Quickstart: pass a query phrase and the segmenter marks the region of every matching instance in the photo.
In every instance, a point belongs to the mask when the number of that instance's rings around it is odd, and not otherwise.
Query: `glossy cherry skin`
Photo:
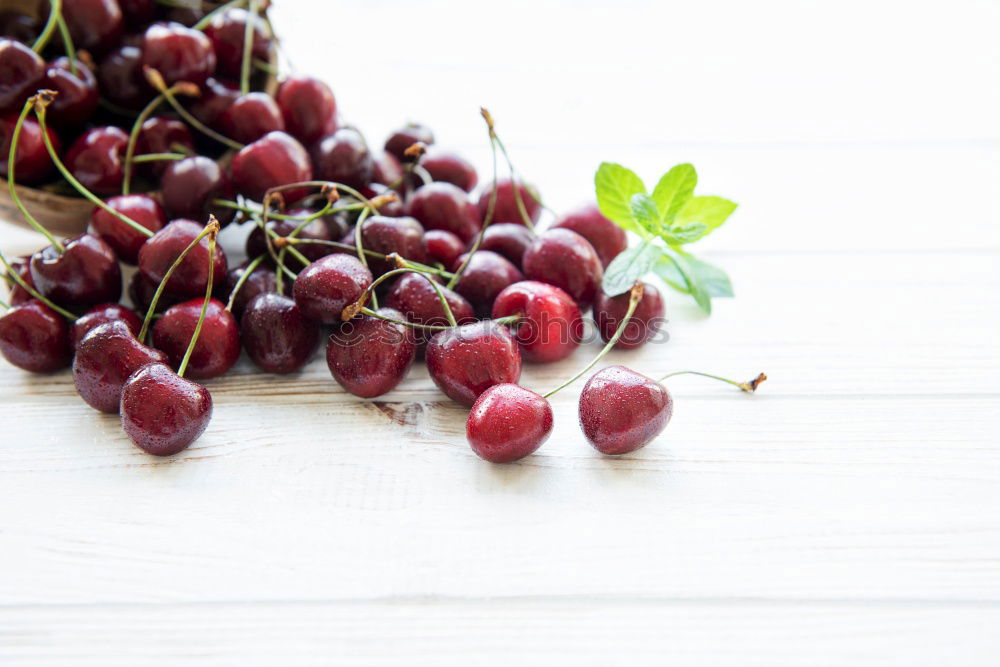
[[[30,266],[33,284],[39,293],[60,305],[77,310],[83,310],[100,303],[117,302],[122,293],[122,277],[119,263],[113,249],[99,237],[89,233],[64,241],[64,252],[60,254],[53,246],[48,246],[32,255]]]
[[[172,162],[166,167],[161,180],[161,195],[166,209],[171,218],[185,218],[199,220],[207,220],[209,215],[214,215],[223,225],[228,224],[233,218],[235,213],[232,209],[212,204],[214,199],[231,199],[233,195],[233,187],[227,175],[217,162],[205,156],[194,156]]]
[[[330,335],[326,353],[328,366],[335,380],[346,390],[352,394],[363,398],[373,398],[391,391],[406,377],[416,356],[416,344],[411,330],[405,326],[368,316],[359,316],[345,323]],[[383,308],[376,311],[383,315],[397,319],[404,319],[402,314],[390,308]]]
[[[312,145],[323,137],[330,118],[335,117],[337,108],[335,99],[331,90],[324,82],[312,77],[300,75],[291,75],[281,84],[276,95],[276,100],[283,116],[286,130],[306,145]]]
[[[397,158],[390,153],[382,152],[374,157],[372,181],[388,186],[396,185],[401,182],[404,175],[401,164]]]
[[[117,45],[121,38],[124,23],[122,10],[117,0],[70,0],[63,3],[62,13],[68,27],[74,46],[78,49],[85,49],[95,54],[103,53]]]
[[[266,257],[265,261],[273,267],[274,261],[268,251],[265,233],[257,224],[247,237],[246,246],[246,253],[248,258],[254,258],[263,253]],[[312,221],[298,232],[295,238],[313,240],[335,240],[331,234],[331,227],[322,219],[317,219]],[[335,252],[335,248],[321,244],[305,244],[296,246],[296,249],[308,259],[314,261]],[[291,220],[272,220],[267,223],[267,227],[282,236],[287,236],[302,223]],[[291,256],[286,253],[286,266],[292,266],[294,261],[298,268],[297,260],[291,260]],[[289,211],[289,215],[299,215],[307,212],[300,209]]]
[[[124,158],[129,137],[121,128],[110,126],[103,126],[91,129],[82,134],[69,148],[65,156],[65,163],[73,175],[90,191],[99,195],[112,195],[121,191],[124,173]]]
[[[54,173],[54,165],[44,142],[40,124],[34,119],[28,116],[23,123],[15,158],[15,182],[25,185],[35,185],[47,181]],[[14,130],[18,119],[17,112],[0,116],[0,168],[0,176],[7,178],[8,172],[8,162]],[[57,151],[59,152],[60,140],[50,126],[47,133]]]
[[[239,328],[235,318],[219,300],[213,298],[209,302],[201,332],[192,352],[186,372],[189,377],[204,379],[217,377],[226,373],[237,361],[241,350]],[[152,330],[152,340],[155,348],[164,352],[173,368],[178,369],[196,328],[204,302],[204,298],[196,298],[172,306],[157,320]]]
[[[203,86],[201,95],[190,104],[190,110],[197,119],[210,126],[217,127],[221,115],[234,101],[240,97],[241,92],[238,86],[225,81],[210,77]]]
[[[238,192],[249,198],[259,202],[269,188],[298,182],[311,180],[313,172],[308,153],[298,141],[286,133],[276,131],[268,134],[240,150],[234,157],[231,164],[231,171],[233,182]],[[286,202],[293,203],[307,194],[308,190],[295,190],[282,193]]]
[[[243,345],[252,361],[264,371],[279,374],[291,373],[299,370],[310,360],[319,344],[321,330],[320,325],[304,316],[293,299],[274,293],[261,293],[250,300],[243,315],[240,328]]]
[[[129,282],[128,293],[134,307],[141,313],[147,312],[157,289],[158,284],[149,281],[143,277],[142,273],[137,271],[133,275]],[[174,295],[164,292],[161,296],[157,304],[156,312],[161,313],[170,307],[184,300],[184,297]]]
[[[386,305],[404,314],[409,321],[421,324],[443,326],[448,325],[448,321],[435,291],[425,277],[414,273],[408,273],[401,276],[391,287],[385,301]],[[441,284],[439,287],[457,322],[462,324],[474,321],[474,309],[465,298]],[[429,332],[417,329],[414,333],[419,344],[431,337]]]
[[[643,294],[622,335],[614,347],[618,349],[633,349],[641,346],[653,337],[663,325],[665,307],[662,295],[659,289],[651,283],[643,282]],[[613,337],[619,325],[624,318],[628,308],[630,297],[628,292],[611,298],[599,290],[593,306],[593,316],[602,339],[607,342]]]
[[[466,192],[470,192],[477,186],[478,178],[475,168],[471,163],[455,153],[434,147],[430,147],[420,161],[420,165],[428,172],[434,181],[452,183]]]
[[[405,215],[405,208],[402,195],[397,191],[391,189],[380,183],[374,181],[359,189],[360,193],[368,199],[373,199],[378,196],[391,194],[396,198],[391,201],[382,203],[378,208],[378,213],[383,216],[390,217],[401,217]]]
[[[503,256],[488,250],[479,250],[474,254],[454,289],[471,303],[479,317],[488,317],[493,309],[494,301],[499,293],[507,287],[525,279],[521,271]],[[459,257],[452,266],[452,271],[457,271],[462,262],[468,257],[467,253]]]
[[[474,404],[467,420],[466,431],[468,442],[475,453],[485,460],[495,463],[507,463],[519,460],[535,452],[550,436],[553,426],[553,413],[549,401],[541,395],[515,384],[500,384],[491,387],[482,393]]]
[[[563,289],[582,306],[586,306],[593,302],[600,287],[603,276],[603,266],[593,247],[582,236],[566,229],[551,229],[539,236],[525,253],[522,264],[525,276],[530,279],[548,283]]]
[[[145,31],[142,48],[142,65],[159,71],[168,85],[183,81],[191,82],[200,87],[216,70],[216,58],[212,43],[203,32],[189,28],[179,23],[155,23]]]
[[[158,456],[170,456],[184,450],[205,431],[211,419],[213,408],[212,398],[208,390],[196,383],[181,377],[164,364],[151,364],[140,369],[128,379],[121,394],[120,408],[122,427],[134,444],[147,453]]]
[[[667,425],[672,415],[673,401],[668,391],[662,384],[623,366],[611,366],[596,373],[589,379],[580,396],[579,403],[579,421],[586,438],[599,452],[608,455],[627,454],[640,448],[652,441]]]
[[[30,293],[20,286],[11,276],[10,272],[4,272],[3,278],[7,285],[9,291],[8,302],[12,307],[31,300],[33,298]],[[30,256],[21,256],[9,261],[11,268],[24,282],[33,287],[33,283],[30,272]]]
[[[71,344],[72,349],[75,350],[84,336],[95,328],[109,322],[120,321],[126,325],[133,335],[137,336],[140,331],[142,322],[138,315],[131,309],[116,303],[107,303],[94,306],[81,316],[72,324],[70,332]]]
[[[277,289],[276,272],[271,268],[260,264],[243,284],[233,303],[232,311],[237,319],[241,319],[247,305],[256,296],[267,293],[276,293]],[[231,296],[233,290],[246,269],[248,264],[244,263],[229,270],[226,281],[226,288],[224,292],[227,296]]]
[[[514,335],[526,360],[537,363],[549,363],[564,359],[576,349],[583,337],[584,325],[580,310],[574,300],[567,293],[555,286],[535,281],[522,281],[506,288],[495,298],[492,313],[493,319],[519,314],[523,317],[513,326]]]
[[[50,373],[64,368],[69,364],[71,356],[69,329],[65,319],[40,301],[31,300],[13,307],[0,317],[0,354],[11,364],[24,370],[35,373]]]
[[[73,375],[76,391],[87,404],[101,412],[118,413],[122,388],[129,376],[140,368],[151,363],[166,363],[166,355],[139,342],[125,322],[113,321],[95,327],[78,342],[73,362]]]
[[[438,262],[446,267],[453,265],[455,261],[465,250],[465,243],[457,236],[451,232],[444,230],[427,230],[424,234],[423,240],[426,257],[431,261]]]
[[[144,122],[141,128],[137,144],[137,155],[156,153],[162,153],[177,152],[174,145],[179,144],[193,153],[195,149],[195,143],[190,131],[184,123],[176,119],[161,117],[153,117]],[[171,163],[166,160],[144,164],[143,169],[147,174],[160,177]]]
[[[489,225],[484,233],[480,249],[492,251],[504,256],[516,266],[521,267],[524,254],[535,240],[535,236],[525,225],[514,223],[494,223]]]
[[[293,295],[296,303],[306,317],[312,320],[329,324],[340,322],[343,309],[358,300],[373,280],[371,272],[355,257],[343,254],[332,254],[315,261],[300,272],[294,284]]]
[[[429,146],[434,143],[434,136],[431,130],[422,124],[410,123],[392,133],[387,140],[384,146],[385,151],[401,161],[406,161],[404,153],[409,147],[418,142],[421,142]]]
[[[262,92],[251,92],[236,99],[222,114],[219,119],[223,134],[240,143],[250,143],[273,131],[285,131],[285,124],[280,110],[272,97]]]
[[[605,269],[615,257],[627,248],[627,239],[624,230],[611,221],[602,214],[596,204],[589,203],[561,216],[551,227],[568,229],[577,233],[591,243],[601,260]]]
[[[46,69],[44,61],[27,46],[11,39],[0,39],[0,112],[19,112],[29,96],[33,95],[43,81]]]
[[[314,170],[318,178],[345,184],[354,188],[361,188],[371,181],[374,165],[370,152],[361,134],[350,128],[343,128],[321,140],[314,149],[312,155]]]
[[[248,20],[252,25],[252,56],[262,60],[268,59],[271,40],[267,25],[261,17],[239,8],[231,8],[215,15],[204,31],[211,42],[217,59],[219,73],[225,76],[238,79],[241,73],[243,57],[245,33]]]
[[[184,250],[203,230],[203,226],[190,220],[173,220],[152,237],[141,247],[138,257],[139,271],[148,282],[156,285],[160,283],[171,266]],[[207,238],[203,238],[192,249],[172,274],[165,291],[179,297],[194,298],[204,295],[209,275],[208,258],[209,246]],[[213,261],[214,280],[221,283],[226,273],[228,263],[224,252],[217,244]]]
[[[517,201],[514,192],[514,183],[509,179],[500,179],[496,187],[497,195],[492,221],[524,224],[524,220],[517,205]],[[535,187],[519,182],[518,189],[525,209],[532,223],[536,223],[541,213],[540,197]],[[478,207],[480,217],[485,220],[489,202],[493,188],[493,183],[485,185],[479,196]]]
[[[364,221],[362,229],[362,243],[364,248],[369,250],[387,255],[395,253],[408,260],[424,264],[427,260],[423,244],[424,229],[416,220],[410,217],[388,217],[379,215],[370,217]],[[368,264],[374,275],[378,276],[396,267],[392,262],[369,257]]]
[[[120,260],[129,264],[137,263],[139,250],[148,238],[104,209],[96,206],[90,217],[90,229],[111,247]],[[164,211],[157,200],[146,194],[131,194],[112,197],[104,202],[110,207],[155,233],[164,227],[167,221]]]
[[[112,51],[101,60],[97,72],[98,81],[101,94],[113,103],[128,109],[138,109],[151,99],[155,93],[145,80],[142,70],[142,50],[138,47],[126,45]]]
[[[61,57],[53,61],[48,67],[43,87],[48,89],[55,90],[58,94],[48,108],[48,119],[52,124],[62,128],[75,129],[87,122],[93,115],[97,108],[98,100],[97,79],[88,66],[79,61],[75,62],[77,73],[72,73],[69,58]]]
[[[481,219],[476,209],[464,191],[451,183],[435,182],[421,187],[414,192],[407,203],[406,214],[417,219],[425,229],[442,229],[454,233],[467,243],[473,239],[481,228]]]
[[[426,362],[431,378],[442,392],[462,405],[472,406],[480,395],[490,387],[500,384],[517,382],[521,372],[521,358],[518,346],[506,328],[489,320],[459,326],[442,331],[432,337],[426,348]]]

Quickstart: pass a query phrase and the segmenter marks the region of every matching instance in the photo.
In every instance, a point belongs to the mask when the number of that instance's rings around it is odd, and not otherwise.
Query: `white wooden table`
[[[742,207],[724,228],[696,248],[731,272],[737,293],[706,320],[678,294],[669,296],[671,342],[609,359],[655,375],[682,366],[748,377],[765,369],[772,379],[752,398],[693,378],[674,381],[675,418],[658,441],[626,459],[601,459],[586,445],[574,419],[578,387],[555,398],[555,435],[536,456],[502,468],[478,461],[464,441],[464,411],[437,393],[422,366],[381,401],[361,402],[338,389],[319,357],[297,378],[259,375],[244,359],[231,376],[210,383],[217,409],[209,431],[190,450],[170,460],[153,459],[130,446],[114,417],[96,414],[75,397],[68,373],[34,378],[0,364],[0,665],[291,664],[475,664],[988,665],[1000,649],[1000,348],[1000,129],[1000,6],[981,0],[950,2],[558,2],[517,0],[509,3],[281,0],[273,13],[294,64],[332,82],[344,113],[378,144],[388,130],[409,118],[431,123],[443,143],[469,153],[484,170],[489,158],[477,106],[487,104],[522,170],[557,210],[592,197],[591,174],[601,160],[622,161],[651,181],[672,164],[690,160],[700,168],[701,191],[733,197]],[[531,388],[549,388],[596,352],[595,343],[562,364],[527,368],[522,381]],[[38,237],[6,224],[0,228],[0,248],[13,256],[41,245]]]

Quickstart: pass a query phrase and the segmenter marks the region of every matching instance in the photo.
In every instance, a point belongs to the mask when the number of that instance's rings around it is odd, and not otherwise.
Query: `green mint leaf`
[[[678,276],[682,279],[684,288],[679,290],[690,295],[694,298],[698,305],[706,314],[710,314],[712,310],[711,297],[706,288],[701,284],[693,273],[680,253],[672,252],[664,252],[660,261],[654,269],[657,274],[671,276],[672,280],[663,279],[672,286],[676,287],[673,281]]]
[[[619,164],[604,162],[600,166],[595,175],[595,183],[597,203],[602,214],[626,230],[638,231],[639,229],[632,217],[631,202],[632,196],[638,193],[646,193],[646,188],[642,181],[635,173]]]
[[[724,270],[683,251],[677,251],[678,256],[682,258],[689,274],[693,274],[699,282],[713,298],[720,297],[733,297],[734,293],[730,279]]]
[[[661,235],[664,240],[673,245],[681,245],[693,242],[701,238],[709,232],[708,226],[702,223],[696,222],[682,225],[675,225],[670,228]]]
[[[628,248],[617,256],[609,265],[605,271],[602,284],[603,291],[609,296],[615,296],[627,292],[635,282],[647,274],[659,262],[663,252],[662,248],[649,242],[644,242],[638,245]]]
[[[652,193],[652,197],[661,213],[663,221],[668,224],[672,222],[677,213],[692,197],[697,181],[697,173],[692,164],[681,164],[672,168],[662,176]]]
[[[661,234],[660,214],[655,202],[650,196],[644,193],[635,193],[630,200],[630,208],[633,220],[641,227],[653,234]]]
[[[696,196],[687,201],[683,207],[679,210],[674,221],[677,224],[701,223],[707,227],[704,236],[722,225],[734,211],[737,207],[736,203],[721,197],[713,196]]]

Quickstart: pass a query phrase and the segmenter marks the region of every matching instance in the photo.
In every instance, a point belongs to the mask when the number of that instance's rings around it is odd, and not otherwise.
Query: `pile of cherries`
[[[662,295],[654,285],[640,282],[629,293],[610,298],[601,291],[603,269],[627,246],[626,234],[591,203],[559,217],[543,231],[537,228],[543,209],[537,190],[519,178],[484,109],[495,166],[499,150],[511,174],[480,187],[472,163],[436,145],[430,129],[412,123],[391,134],[381,151],[371,150],[359,130],[343,121],[331,89],[319,79],[300,75],[285,76],[273,96],[263,91],[275,43],[263,2],[236,0],[207,11],[160,6],[151,0],[53,0],[44,27],[22,14],[0,13],[0,132],[12,199],[50,244],[31,255],[3,262],[11,292],[0,322],[0,352],[11,364],[34,373],[51,373],[71,365],[77,393],[94,409],[119,415],[132,442],[155,456],[176,454],[200,436],[212,417],[212,396],[198,381],[222,376],[245,352],[266,373],[292,374],[308,363],[325,338],[329,372],[347,392],[370,399],[394,390],[420,356],[443,394],[471,409],[466,432],[474,453],[491,462],[510,462],[531,454],[548,438],[554,422],[548,396],[519,386],[522,362],[549,363],[568,357],[581,342],[588,308],[606,347],[570,383],[590,370],[610,348],[638,348],[655,335],[665,313]],[[644,446],[663,430],[672,415],[672,398],[660,382],[619,365],[591,375],[580,397],[579,416],[586,439],[603,454],[623,454]],[[95,204],[88,233],[59,241],[21,205],[15,184],[72,189]],[[234,267],[216,242],[220,229],[247,224],[246,260]],[[125,267],[136,267],[126,287],[135,310],[121,304]],[[725,381],[752,392],[764,375],[747,384]]]

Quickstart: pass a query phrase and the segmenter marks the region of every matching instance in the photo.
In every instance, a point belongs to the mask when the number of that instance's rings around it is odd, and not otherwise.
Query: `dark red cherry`
[[[387,255],[394,253],[412,262],[425,263],[427,259],[423,244],[424,229],[416,220],[410,217],[387,217],[379,215],[368,218],[364,221],[362,229],[362,243],[364,248],[369,250]],[[368,263],[374,275],[380,275],[396,267],[392,262],[368,257]]]
[[[451,183],[435,182],[424,186],[415,191],[407,203],[406,211],[408,215],[417,219],[425,229],[443,229],[454,233],[467,243],[473,239],[481,228],[481,218],[465,192]]]
[[[11,39],[0,39],[0,112],[19,112],[29,96],[33,95],[43,82],[46,69],[44,61],[26,45]]]
[[[124,157],[129,137],[121,128],[110,126],[103,126],[91,129],[82,134],[69,148],[65,156],[65,163],[73,175],[90,191],[100,195],[109,195],[119,193],[122,186],[124,171]]]
[[[593,247],[581,236],[567,229],[550,229],[539,236],[525,254],[522,265],[525,276],[530,279],[548,283],[561,288],[584,307],[592,303],[600,287],[603,276],[603,266]]]
[[[362,188],[371,181],[374,165],[372,158],[364,139],[355,129],[343,128],[324,138],[314,148],[312,157],[314,168],[317,178],[337,182],[356,188]]]
[[[15,182],[25,185],[34,185],[45,182],[53,174],[54,166],[43,139],[40,125],[35,119],[28,117],[24,121],[18,143],[15,159]],[[10,152],[13,134],[19,116],[16,112],[0,116],[0,167],[0,175],[7,179],[8,171],[8,157]],[[61,141],[50,126],[47,134],[58,152]]]
[[[505,257],[516,266],[521,267],[524,254],[535,240],[535,235],[523,225],[515,223],[494,223],[489,225],[484,233],[480,249],[493,251]]]
[[[135,445],[150,454],[158,456],[169,456],[184,450],[204,432],[210,422],[212,414],[212,399],[208,390],[196,383],[181,377],[164,364],[151,364],[140,369],[129,378],[123,389],[120,402],[121,418],[123,429]]]
[[[431,261],[438,262],[445,267],[452,266],[457,258],[465,251],[465,243],[457,236],[449,231],[436,229],[438,230],[427,230],[424,234],[423,240],[426,257]]]
[[[144,25],[152,21],[155,15],[157,5],[156,0],[118,0],[125,22],[130,26],[136,27]]]
[[[246,253],[248,258],[254,258],[262,254],[266,255],[266,262],[273,266],[275,262],[268,251],[265,233],[257,224],[248,236],[246,242]],[[295,238],[328,241],[335,240],[331,233],[331,227],[321,218],[312,221],[298,232]],[[308,259],[313,262],[336,251],[333,247],[319,244],[296,245],[296,249]],[[288,236],[300,225],[301,221],[287,220],[269,220],[267,227],[282,236]],[[303,209],[294,209],[289,211],[289,215],[308,215],[310,211]],[[291,266],[291,261],[286,260],[286,266]]]
[[[373,398],[391,391],[404,379],[411,367],[416,355],[416,345],[412,331],[406,326],[364,315],[346,322],[330,335],[326,353],[328,366],[335,380],[350,393],[363,398]],[[381,308],[377,312],[388,317],[402,320],[403,314],[390,308]]]
[[[475,168],[471,163],[455,153],[434,147],[430,147],[420,161],[420,165],[428,172],[434,181],[449,182],[467,192],[471,192],[478,183],[478,177]]]
[[[589,379],[580,396],[579,403],[579,421],[586,438],[597,450],[606,455],[626,454],[641,448],[655,438],[667,425],[672,415],[673,401],[668,391],[662,384],[623,366],[611,366],[596,373]]]
[[[553,224],[551,228],[564,228],[575,232],[584,237],[593,246],[605,269],[615,257],[627,248],[627,240],[624,230],[608,219],[602,214],[596,204],[590,203],[563,215]]]
[[[495,299],[492,312],[493,319],[519,314],[523,317],[513,326],[514,335],[526,360],[538,363],[547,363],[561,360],[569,356],[582,340],[584,325],[579,308],[575,302],[567,293],[555,286],[534,281],[522,281],[506,288]]]
[[[13,307],[0,317],[0,354],[11,364],[24,370],[35,373],[49,373],[65,368],[71,359],[69,328],[65,319],[40,301],[31,300]]]
[[[492,221],[524,224],[524,220],[517,205],[517,200],[514,193],[514,183],[509,179],[500,179],[496,187],[497,195]],[[518,189],[523,205],[532,223],[536,223],[541,213],[540,197],[535,187],[519,182]],[[483,188],[479,196],[478,207],[480,217],[484,220],[493,188],[492,182]]]
[[[293,299],[274,293],[261,293],[250,300],[243,315],[240,328],[243,344],[251,360],[264,371],[279,374],[291,373],[300,369],[308,362],[319,345],[320,327],[316,322],[305,317]]]
[[[70,0],[63,3],[62,12],[75,47],[99,54],[107,51],[117,45],[121,38],[124,23],[122,10],[117,0]]]
[[[30,265],[33,284],[40,294],[61,305],[78,310],[83,310],[100,303],[117,302],[122,292],[122,276],[117,257],[111,246],[95,235],[87,233],[63,242],[64,252],[60,253],[52,246],[48,246],[32,255]]]
[[[197,119],[210,126],[217,127],[219,119],[225,110],[242,94],[237,85],[213,78],[208,78],[204,85],[200,96],[191,103],[190,110]]]
[[[214,199],[230,199],[233,194],[232,184],[222,168],[212,159],[202,156],[193,156],[169,163],[164,173],[161,182],[161,195],[166,209],[170,217],[205,220],[212,214],[224,225],[234,218],[234,210],[213,204]]]
[[[296,139],[283,132],[271,132],[240,150],[234,157],[231,164],[232,179],[238,192],[255,201],[261,201],[268,188],[312,180],[312,168],[308,153]],[[308,194],[308,189],[283,192],[285,202],[292,203]]]
[[[193,221],[180,219],[171,222],[147,241],[141,248],[138,257],[139,271],[148,282],[158,285],[174,262],[202,231],[204,226]],[[203,238],[191,250],[173,273],[164,291],[175,296],[193,298],[205,295],[209,273],[208,260],[209,244],[207,238]],[[214,280],[220,284],[227,271],[227,260],[222,248],[216,246],[214,258]]]
[[[523,458],[535,452],[550,436],[553,425],[553,413],[549,401],[541,395],[515,384],[499,384],[491,387],[481,394],[473,406],[467,420],[466,429],[467,438],[473,451],[482,459],[495,463],[509,463]]]
[[[148,310],[157,289],[159,283],[153,283],[144,278],[140,271],[133,274],[128,286],[128,293],[131,301],[135,308],[144,313]],[[174,295],[164,292],[157,303],[157,312],[161,313],[171,306],[182,301],[184,297]]]
[[[277,289],[276,272],[271,268],[260,264],[245,281],[233,302],[232,312],[240,320],[248,303],[255,297],[261,294],[276,293]],[[247,262],[229,270],[227,276],[225,294],[230,296],[234,288],[246,270]],[[246,343],[244,335],[244,345]]]
[[[312,145],[324,136],[330,119],[335,117],[337,108],[333,93],[327,85],[318,79],[301,75],[292,75],[281,84],[276,95],[276,101],[284,118],[285,126],[290,133],[306,145]]]
[[[120,260],[129,264],[135,264],[141,247],[148,238],[104,209],[96,206],[90,218],[90,229],[110,246]],[[162,229],[167,221],[163,209],[155,198],[144,194],[131,194],[112,197],[105,202],[108,206],[155,233]]]
[[[388,152],[383,152],[374,157],[372,181],[388,186],[398,185],[401,181],[404,175],[401,164],[397,158]]]
[[[143,39],[142,54],[142,65],[159,71],[168,85],[183,81],[191,82],[200,87],[216,69],[216,58],[212,43],[204,33],[175,22],[170,23],[156,23],[147,28]]]
[[[374,181],[359,189],[359,192],[368,199],[373,199],[378,196],[392,194],[396,199],[381,204],[378,209],[379,215],[395,218],[405,216],[405,208],[400,193],[385,186],[380,183]]]
[[[145,154],[178,152],[174,145],[178,145],[193,153],[195,149],[194,140],[188,127],[182,122],[176,119],[161,117],[153,117],[143,123],[138,139],[136,155]],[[169,165],[170,161],[158,161],[143,165],[150,175],[161,176]]]
[[[101,60],[97,72],[101,95],[116,105],[129,109],[138,109],[150,100],[155,93],[146,81],[142,69],[142,50],[135,46],[125,45],[111,52]]]
[[[163,18],[165,21],[179,23],[188,27],[192,27],[206,16],[209,10],[207,7],[202,6],[202,2],[198,1],[187,6],[182,6],[164,7]]]
[[[7,285],[9,291],[8,302],[12,307],[31,300],[33,297],[12,278],[9,272],[4,272],[3,278]],[[14,259],[9,262],[11,268],[24,282],[33,287],[33,284],[30,272],[30,256],[22,256]]]
[[[400,161],[404,161],[404,154],[407,148],[418,142],[430,145],[434,143],[434,137],[432,131],[427,127],[423,125],[414,123],[410,123],[391,134],[387,140],[384,147],[386,152],[390,153]]]
[[[59,57],[48,66],[43,87],[54,90],[58,93],[48,110],[48,120],[58,127],[71,129],[79,127],[88,121],[97,109],[98,101],[97,79],[88,66],[78,60],[76,62],[76,73],[72,73],[69,57]]]
[[[488,317],[498,294],[507,287],[525,279],[521,271],[503,256],[488,250],[481,250],[472,255],[469,263],[454,289],[471,303],[479,317]],[[467,253],[459,257],[452,266],[452,271],[457,271],[461,263],[468,257]]]
[[[37,38],[41,31],[41,26],[35,18],[22,13],[16,10],[2,10],[0,13],[0,36],[7,37],[25,44],[30,44]]]
[[[83,337],[93,329],[107,323],[117,321],[123,322],[133,334],[137,336],[141,329],[142,322],[138,315],[131,309],[116,303],[108,303],[94,306],[72,323],[70,336],[72,349],[76,349]]]
[[[404,314],[409,321],[420,324],[442,326],[448,325],[448,321],[435,291],[425,277],[415,273],[408,273],[401,276],[392,286],[387,294],[386,305]],[[441,284],[440,289],[456,320],[460,325],[475,320],[473,308],[465,298]],[[427,333],[418,330],[417,341],[422,341],[429,337]]]
[[[205,379],[217,377],[226,373],[238,360],[241,349],[239,327],[234,316],[225,309],[225,304],[213,298],[209,302],[201,332],[192,352],[186,372],[192,378]],[[185,354],[197,325],[204,302],[204,298],[196,298],[172,306],[157,320],[152,330],[152,340],[155,348],[165,353],[172,367],[178,368]]]
[[[251,92],[236,99],[220,116],[219,121],[223,134],[238,142],[246,144],[255,141],[270,132],[285,130],[285,124],[280,109],[272,97],[262,92]]]
[[[427,345],[426,362],[431,378],[442,392],[462,405],[472,406],[480,395],[490,387],[500,384],[517,382],[521,372],[521,358],[518,346],[506,328],[490,320],[486,320],[448,329],[435,334]]]
[[[252,57],[267,61],[271,42],[270,33],[265,22],[260,16],[239,8],[231,8],[215,15],[204,31],[211,42],[217,59],[219,72],[225,76],[238,79],[241,74],[245,35],[248,21],[252,26]]]
[[[329,324],[340,322],[343,309],[357,300],[372,282],[372,274],[357,258],[344,254],[332,254],[315,261],[300,272],[294,284],[293,295],[296,303],[306,317],[312,320]]]
[[[644,290],[642,296],[623,333],[615,347],[619,349],[631,349],[639,347],[652,338],[664,325],[665,306],[661,293],[652,283],[644,282]],[[593,306],[593,315],[601,337],[606,343],[613,337],[620,323],[624,318],[629,305],[629,293],[608,297],[603,291],[599,290]]]
[[[101,412],[118,413],[122,387],[131,374],[146,365],[158,362],[166,363],[166,355],[139,342],[126,323],[122,321],[112,321],[98,326],[90,331],[78,342],[73,362],[73,377],[76,391],[87,404]]]

